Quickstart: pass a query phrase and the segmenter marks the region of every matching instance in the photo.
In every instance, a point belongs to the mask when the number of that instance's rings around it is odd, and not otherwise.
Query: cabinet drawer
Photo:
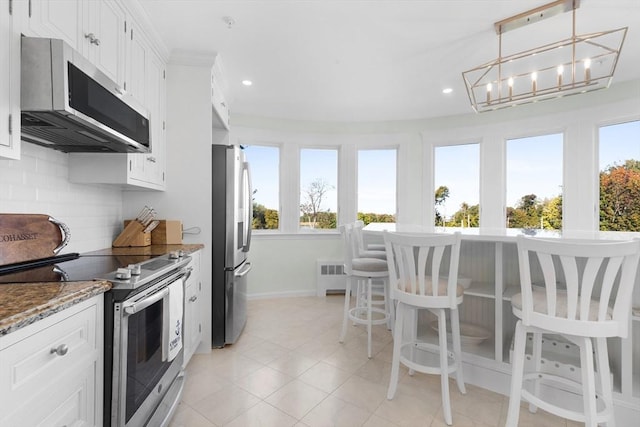
[[[27,337],[2,350],[0,354],[0,396],[7,396],[8,400],[2,402],[9,409],[30,398],[35,390],[46,388],[57,381],[61,377],[66,377],[77,375],[77,370],[97,359],[96,319],[98,310],[95,304],[70,317],[64,318],[58,322]],[[52,350],[57,348],[57,353]]]

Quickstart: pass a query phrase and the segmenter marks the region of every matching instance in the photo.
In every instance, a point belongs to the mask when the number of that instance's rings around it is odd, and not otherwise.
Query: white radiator
[[[329,292],[334,292],[338,291],[344,293],[346,286],[346,276],[344,272],[344,265],[342,260],[317,260],[317,272],[316,276],[317,286],[317,296],[325,296]]]

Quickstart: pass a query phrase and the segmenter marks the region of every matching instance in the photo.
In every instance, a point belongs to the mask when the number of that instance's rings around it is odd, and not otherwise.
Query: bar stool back
[[[584,423],[589,427],[605,422],[610,427],[614,425],[613,399],[607,345],[607,337],[626,337],[628,333],[632,294],[640,251],[640,241],[578,241],[548,240],[518,236],[517,241],[521,287],[521,293],[512,297],[512,311],[518,319],[515,330],[510,399],[506,426],[517,426],[521,397],[530,402],[530,412],[535,412],[538,407],[562,417]],[[541,366],[541,344],[543,334],[559,334],[580,347],[581,383],[545,372]],[[557,399],[553,402],[540,398],[540,381],[554,382],[573,389],[583,396],[583,412],[572,410],[558,405]],[[533,372],[524,373],[526,334],[533,332]],[[532,274],[541,272],[544,279],[544,287],[535,286]],[[524,388],[525,381],[532,381],[532,392]],[[598,410],[596,396],[603,405]],[[594,364],[593,343],[596,351]],[[600,387],[596,391],[596,381]]]
[[[400,362],[409,368],[412,375],[413,371],[440,375],[444,418],[448,425],[452,425],[452,420],[448,376],[455,372],[457,386],[461,393],[466,393],[462,369],[460,332],[458,306],[462,303],[464,290],[458,283],[458,266],[461,241],[460,233],[450,234],[409,234],[391,233],[384,231],[389,273],[391,298],[397,303],[394,333],[394,342],[391,377],[387,395],[388,400],[393,399],[397,388]],[[426,309],[438,317],[438,345],[417,340],[416,317],[404,319],[412,312],[415,317],[418,309]],[[448,350],[447,337],[446,316],[447,310],[450,316],[453,351]],[[438,356],[437,361],[429,360],[427,352]]]

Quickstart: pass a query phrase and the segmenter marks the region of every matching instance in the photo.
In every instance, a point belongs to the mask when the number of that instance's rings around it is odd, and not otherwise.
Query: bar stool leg
[[[596,402],[595,377],[593,354],[593,347],[591,339],[587,337],[581,339],[580,348],[581,367],[582,375],[584,414],[586,418],[585,423],[585,427],[597,427],[596,417],[597,413]]]
[[[346,287],[345,292],[344,311],[342,329],[339,340],[340,343],[343,343],[346,336],[348,320],[349,320],[350,300],[351,293],[352,287],[352,282],[351,277],[347,277]],[[356,297],[357,299],[357,294]]]
[[[368,346],[367,344],[368,358],[371,359],[372,357],[372,345],[371,340],[372,342],[372,300],[373,296],[372,291],[372,279],[368,277],[367,286],[367,324]]]
[[[443,413],[446,425],[452,425],[452,417],[449,391],[448,370],[448,359],[447,342],[446,319],[446,315],[444,309],[439,309],[437,314],[438,318],[439,349],[440,363],[441,388],[443,407]]]
[[[535,372],[541,372],[541,362],[542,340],[542,333],[533,333],[533,337],[532,356],[534,365],[533,370]],[[536,397],[540,397],[540,380],[538,378],[534,380],[534,389],[533,393]],[[529,410],[531,413],[535,413],[538,407],[530,403],[529,406]]]
[[[454,353],[455,357],[456,375],[456,382],[459,390],[462,394],[466,394],[466,389],[463,376],[461,343],[460,332],[459,312],[456,308],[450,311],[451,322],[452,324],[452,336]]]
[[[606,410],[609,411],[609,418],[606,423],[607,427],[615,427],[615,421],[613,415],[613,397],[610,376],[610,371],[607,344],[607,339],[604,337],[600,337],[596,339],[596,366],[599,373],[602,392],[602,397]]]
[[[393,346],[392,366],[387,398],[389,400],[393,399],[397,388],[398,379],[399,375],[400,355],[402,345],[402,341],[405,307],[403,303],[399,302],[397,308],[397,317],[395,323]]]
[[[520,319],[516,324],[514,336],[514,348],[512,366],[512,373],[510,395],[507,417],[505,427],[517,427],[519,415],[524,368],[526,337],[526,332]]]

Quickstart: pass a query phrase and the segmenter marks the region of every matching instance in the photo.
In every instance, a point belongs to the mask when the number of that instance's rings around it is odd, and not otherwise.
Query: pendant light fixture
[[[601,89],[608,87],[612,79],[628,27],[581,35],[576,35],[576,10],[580,4],[580,0],[558,0],[551,3],[505,19],[493,24],[498,37],[498,58],[462,73],[473,110],[477,112],[491,111],[501,108]],[[571,37],[503,57],[502,45],[503,34],[568,11],[572,13]]]

